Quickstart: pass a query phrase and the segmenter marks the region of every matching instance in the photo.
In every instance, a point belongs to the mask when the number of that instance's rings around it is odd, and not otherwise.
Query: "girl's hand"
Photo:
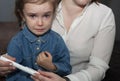
[[[56,66],[52,63],[52,57],[50,53],[46,51],[41,53],[38,55],[38,56],[36,61],[38,65],[46,69],[51,71],[55,71],[56,70]]]

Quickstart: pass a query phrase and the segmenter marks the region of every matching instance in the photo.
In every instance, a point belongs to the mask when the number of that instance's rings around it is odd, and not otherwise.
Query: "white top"
[[[52,29],[59,33],[64,39],[68,48],[69,48],[71,59],[72,70],[72,74],[71,74],[66,77],[69,77],[71,81],[101,81],[102,78],[103,80],[106,71],[109,67],[108,65],[110,58],[112,52],[115,35],[115,22],[113,13],[111,9],[104,5],[99,3],[99,5],[95,3],[93,3],[89,5],[84,9],[82,14],[74,20],[72,24],[68,33],[66,33],[66,29],[63,22],[63,17],[61,7],[62,9],[61,3],[59,6],[57,11],[57,15],[53,23]]]

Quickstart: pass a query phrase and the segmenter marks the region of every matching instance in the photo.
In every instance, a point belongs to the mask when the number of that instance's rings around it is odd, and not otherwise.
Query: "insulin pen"
[[[34,70],[31,68],[21,65],[11,60],[4,57],[5,56],[0,56],[0,60],[12,62],[12,65],[17,68],[32,75],[35,73],[39,73],[35,70]]]

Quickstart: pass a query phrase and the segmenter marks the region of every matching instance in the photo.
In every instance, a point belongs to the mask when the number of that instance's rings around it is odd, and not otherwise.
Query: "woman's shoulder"
[[[98,12],[106,13],[107,12],[111,12],[113,10],[111,8],[103,4],[98,2],[99,3],[93,3],[90,5],[90,9],[94,10]]]

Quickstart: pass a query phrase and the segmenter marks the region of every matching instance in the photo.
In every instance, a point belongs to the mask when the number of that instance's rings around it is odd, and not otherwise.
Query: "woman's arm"
[[[106,70],[109,68],[108,64],[111,56],[114,43],[115,35],[115,22],[113,12],[109,9],[107,13],[104,14],[106,14],[103,19],[102,17],[101,20],[102,18],[102,22],[98,31],[97,35],[95,36],[93,50],[91,51],[91,55],[89,61],[89,62],[86,69],[81,70],[81,71],[74,74],[69,75],[66,77],[69,77],[71,81],[100,81],[104,78]]]

